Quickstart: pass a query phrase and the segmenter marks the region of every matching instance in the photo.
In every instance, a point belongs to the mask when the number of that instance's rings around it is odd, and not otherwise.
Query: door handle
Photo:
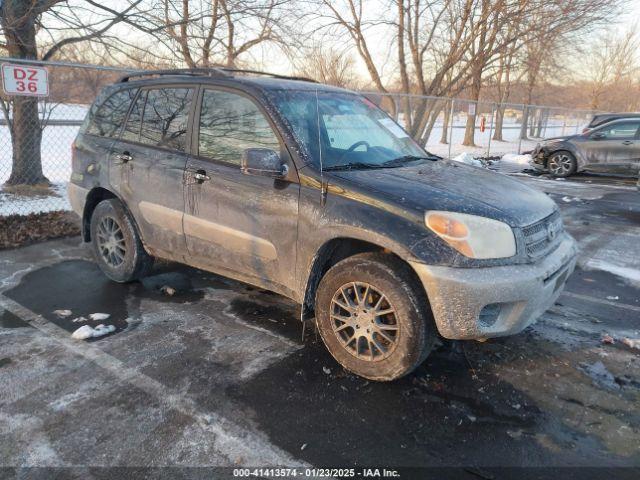
[[[133,158],[130,154],[130,153],[126,151],[120,154],[116,154],[115,157],[118,161],[117,163],[120,164],[125,164],[133,160]]]
[[[628,140],[627,141],[623,141],[622,144],[625,145],[631,145],[635,142]]]

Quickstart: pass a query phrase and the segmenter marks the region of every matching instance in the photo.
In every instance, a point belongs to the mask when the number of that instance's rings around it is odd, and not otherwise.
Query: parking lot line
[[[605,305],[636,312],[640,312],[640,306],[629,305],[629,304],[615,302],[604,299],[599,298],[567,291],[564,291],[561,295],[577,299]]]
[[[181,413],[193,419],[196,424],[206,432],[216,437],[216,448],[221,455],[229,459],[231,466],[239,460],[245,465],[267,465],[308,466],[303,462],[299,461],[272,444],[262,435],[244,428],[236,423],[213,412],[203,412],[193,400],[129,366],[93,345],[72,339],[67,331],[20,304],[0,294],[0,307],[10,312],[62,345],[70,351],[93,362],[99,367],[107,371],[119,380],[145,392],[167,408]]]

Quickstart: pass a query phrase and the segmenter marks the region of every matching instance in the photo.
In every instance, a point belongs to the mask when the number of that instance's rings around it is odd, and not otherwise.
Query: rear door
[[[286,294],[293,288],[295,276],[299,184],[296,169],[280,136],[265,111],[251,98],[241,92],[203,87],[194,124],[193,157],[188,161],[185,191],[186,200],[184,226],[188,250],[193,259],[236,278],[259,284]],[[246,148],[267,148],[279,152],[283,161],[288,163],[289,172],[286,180],[243,174],[240,168],[242,153]]]
[[[108,159],[114,143],[118,137],[125,121],[132,102],[139,91],[135,87],[106,94],[106,98],[98,99],[92,107],[85,123],[81,128],[78,137],[74,143],[75,150],[72,181],[81,185],[86,179],[88,166],[92,165],[91,170],[95,172],[96,166],[104,165]],[[104,172],[96,171],[100,182],[108,181],[106,168]]]
[[[189,138],[187,134],[192,115],[192,110],[195,87],[187,85],[142,88],[130,111],[120,142],[114,145],[111,154],[111,183],[125,202],[135,218],[145,245],[151,250],[166,258],[183,259],[186,250],[182,221],[184,210],[183,185]]]
[[[640,119],[636,120],[628,120],[609,123],[590,132],[588,140],[582,144],[584,149],[586,167],[595,170],[617,170],[634,168],[640,163],[640,144],[638,138],[638,133],[640,129]]]

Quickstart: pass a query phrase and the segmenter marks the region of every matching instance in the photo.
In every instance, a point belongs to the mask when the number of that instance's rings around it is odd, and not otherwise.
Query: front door
[[[142,89],[133,105],[121,136],[121,141],[115,143],[111,154],[110,171],[111,183],[134,216],[144,243],[151,251],[164,257],[181,259],[186,252],[182,220],[184,212],[184,173],[187,160],[188,125],[195,88],[184,86]]]
[[[586,167],[592,170],[617,170],[633,168],[637,168],[640,161],[640,142],[638,138],[638,132],[640,128],[640,120],[629,120],[609,124],[599,128],[590,133],[589,138],[584,144],[586,163]]]
[[[296,170],[285,146],[265,113],[254,100],[239,92],[217,89],[203,88],[196,113],[193,155],[188,161],[186,178],[184,230],[189,254],[192,258],[228,275],[276,290],[286,294],[294,290],[299,187]],[[248,148],[267,148],[277,151],[289,167],[289,177],[284,180],[242,174],[240,167],[242,152]]]

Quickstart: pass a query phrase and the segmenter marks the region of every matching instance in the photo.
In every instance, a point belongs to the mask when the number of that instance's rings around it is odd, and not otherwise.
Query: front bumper
[[[576,242],[566,233],[565,238],[553,252],[535,264],[477,268],[457,268],[441,266],[432,266],[417,262],[411,262],[427,293],[438,330],[443,337],[451,339],[482,339],[518,333],[532,323],[546,310],[555,303],[562,290],[567,279],[575,268],[577,251]]]
[[[538,146],[531,154],[531,160],[529,161],[529,165],[536,170],[544,172],[547,171],[546,164],[546,158],[547,154],[543,149]]]

